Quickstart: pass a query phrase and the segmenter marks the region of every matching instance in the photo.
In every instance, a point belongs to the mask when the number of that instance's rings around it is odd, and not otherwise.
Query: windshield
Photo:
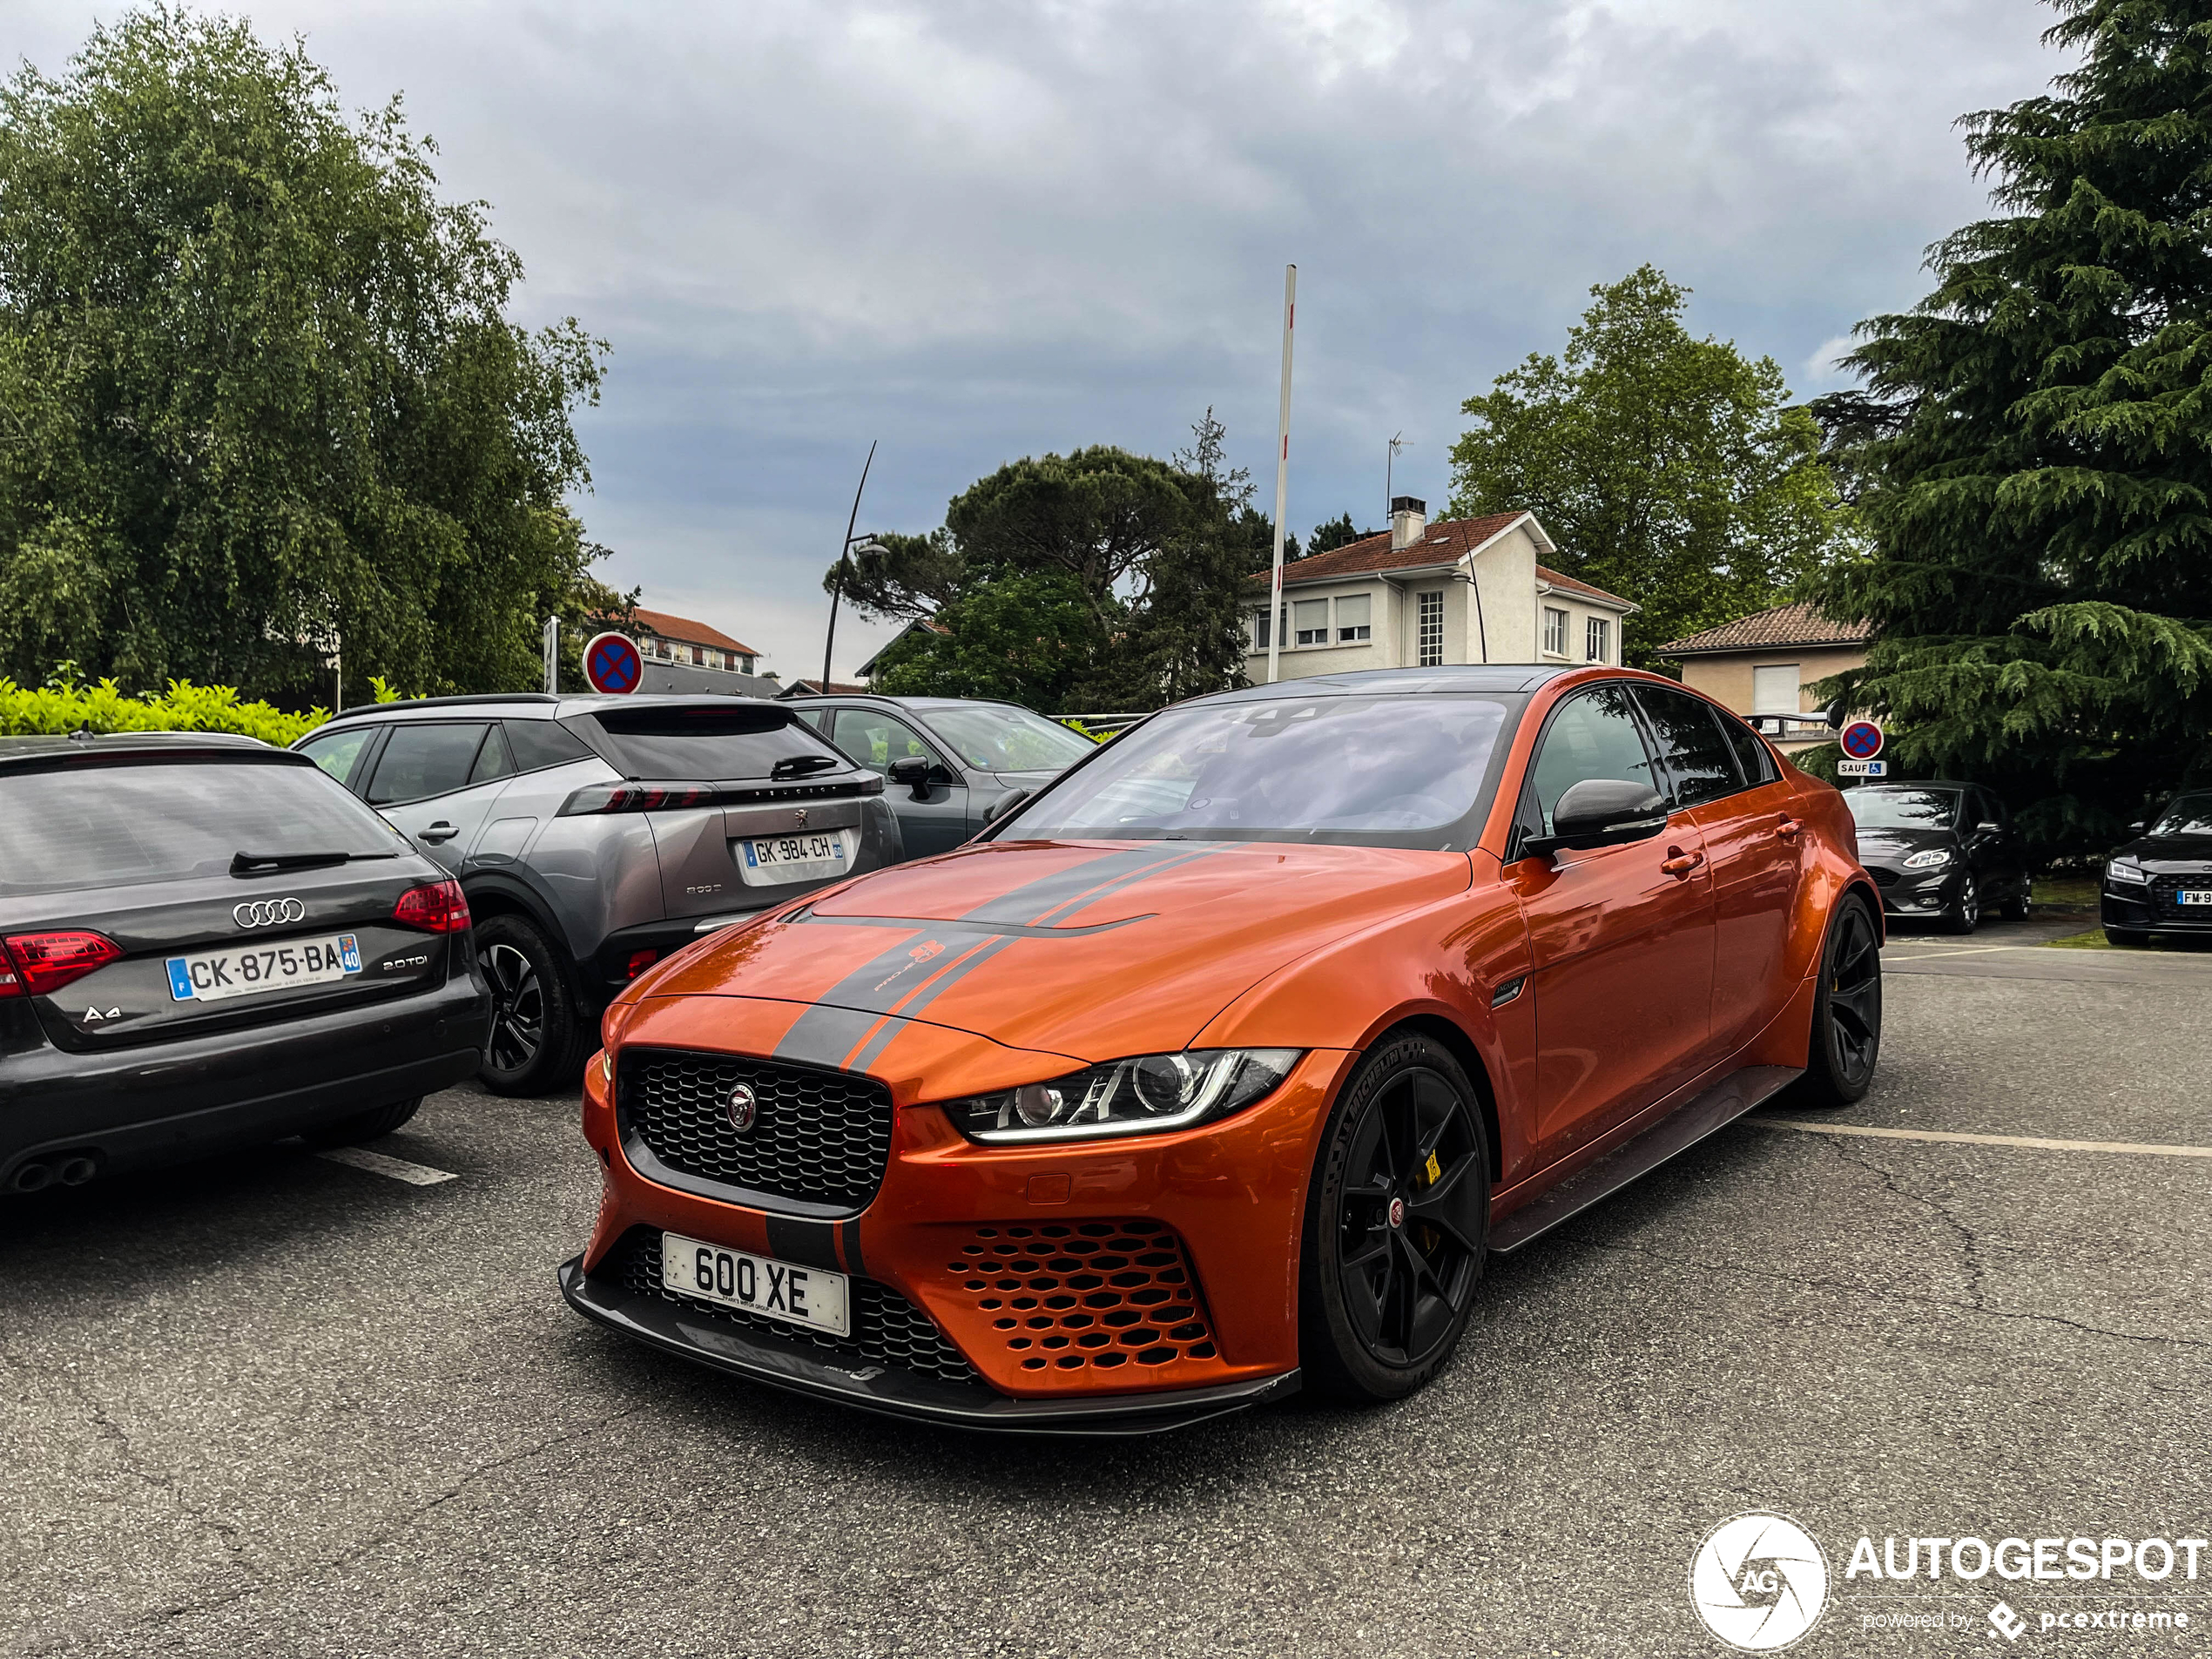
[[[847,761],[785,708],[762,700],[732,698],[727,707],[649,707],[596,711],[592,716],[623,770],[632,778],[689,780],[750,779],[771,778],[779,761],[819,762],[815,765],[786,769],[784,775],[802,775],[805,771],[847,770]]]
[[[994,840],[1046,838],[1302,840],[1442,847],[1482,799],[1519,700],[1453,696],[1326,697],[1197,705],[1167,711],[1123,737],[1015,814]]]
[[[1844,798],[1859,829],[1949,829],[1956,827],[1961,795],[1957,790],[1859,787],[1844,792]]]
[[[981,704],[916,711],[970,768],[1000,772],[1060,771],[1080,759],[1095,747],[1092,742],[1058,723],[1022,708]]]
[[[2149,834],[2160,836],[2212,836],[2212,794],[2199,793],[2180,797],[2169,805],[2150,828]]]
[[[0,840],[0,894],[27,894],[125,885],[229,873],[234,855],[341,854],[355,857],[390,857],[408,850],[403,837],[316,767],[301,765],[195,761],[87,765],[0,775],[0,819],[10,826]]]

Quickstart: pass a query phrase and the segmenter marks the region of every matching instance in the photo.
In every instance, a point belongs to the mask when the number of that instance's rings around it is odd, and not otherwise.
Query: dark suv
[[[845,876],[899,861],[902,845],[879,776],[856,766],[780,703],[727,696],[561,697],[524,693],[371,705],[347,711],[293,745],[426,847],[461,883],[476,920],[475,938],[496,1007],[482,1076],[502,1093],[536,1093],[563,1084],[590,1047],[599,1011],[632,977],[695,938]]]
[[[424,1094],[465,1079],[476,1069],[490,1001],[473,968],[466,900],[445,872],[302,758],[240,737],[156,734],[112,738],[0,738],[0,1189],[17,1192],[297,1133],[325,1144],[370,1138],[406,1123]]]

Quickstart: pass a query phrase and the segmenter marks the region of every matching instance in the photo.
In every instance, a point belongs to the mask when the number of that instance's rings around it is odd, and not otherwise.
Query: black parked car
[[[472,1076],[487,1035],[490,1001],[472,960],[466,901],[445,872],[307,759],[250,740],[202,733],[0,739],[0,1190],[18,1192],[296,1134],[326,1145],[372,1138],[406,1123],[424,1095]]]
[[[1971,934],[1985,910],[1994,910],[2006,920],[2024,920],[2028,913],[2032,877],[2020,839],[2002,803],[1986,789],[1970,783],[1932,780],[1860,786],[1844,792],[1857,826],[1858,856],[1880,888],[1885,913],[1900,918],[1932,918],[1948,932]]]
[[[2107,865],[2101,898],[2101,917],[2107,939],[2115,945],[2141,946],[2155,934],[2212,935],[2212,792],[2195,792],[2175,798],[2150,825],[2135,824],[2138,837],[2118,850]]]
[[[1092,741],[1057,722],[1016,705],[988,700],[848,695],[781,700],[860,765],[886,777],[887,798],[899,819],[907,858],[924,857],[960,846],[999,815],[1095,750]]]

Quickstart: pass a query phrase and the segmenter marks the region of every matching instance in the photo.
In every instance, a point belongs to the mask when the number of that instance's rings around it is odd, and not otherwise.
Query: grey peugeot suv
[[[419,843],[460,880],[474,916],[476,948],[496,1008],[480,1076],[502,1094],[540,1093],[567,1082],[606,1002],[646,967],[698,936],[827,883],[900,860],[904,847],[880,776],[850,761],[781,704],[743,697],[509,695],[419,699],[348,709],[294,745]]]

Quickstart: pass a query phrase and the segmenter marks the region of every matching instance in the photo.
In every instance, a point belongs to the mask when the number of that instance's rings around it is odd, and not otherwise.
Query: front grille
[[[858,1212],[872,1201],[887,1164],[894,1116],[890,1092],[885,1084],[863,1076],[718,1054],[643,1050],[623,1055],[617,1083],[626,1128],[669,1170],[749,1193]],[[726,1109],[732,1089],[741,1082],[754,1091],[758,1116],[751,1130],[740,1135]]]
[[[1878,887],[1885,889],[1894,886],[1900,879],[1902,873],[1895,868],[1870,865],[1865,867]]]
[[[1148,1218],[979,1228],[948,1266],[1025,1371],[1112,1369],[1130,1366],[1155,1368],[1214,1359],[1217,1350],[1180,1240],[1165,1224]]]
[[[663,1233],[656,1228],[632,1228],[617,1245],[596,1277],[616,1278],[631,1295],[663,1300],[750,1332],[808,1345],[848,1359],[862,1360],[951,1382],[968,1383],[979,1381],[976,1372],[925,1313],[890,1287],[864,1278],[850,1279],[853,1335],[841,1339],[666,1290],[661,1271]]]
[[[2181,921],[2194,921],[2212,925],[2212,907],[2180,905],[2178,895],[2183,890],[2202,890],[2212,888],[2212,872],[2200,874],[2155,874],[2148,884],[2148,893],[2155,910]]]

